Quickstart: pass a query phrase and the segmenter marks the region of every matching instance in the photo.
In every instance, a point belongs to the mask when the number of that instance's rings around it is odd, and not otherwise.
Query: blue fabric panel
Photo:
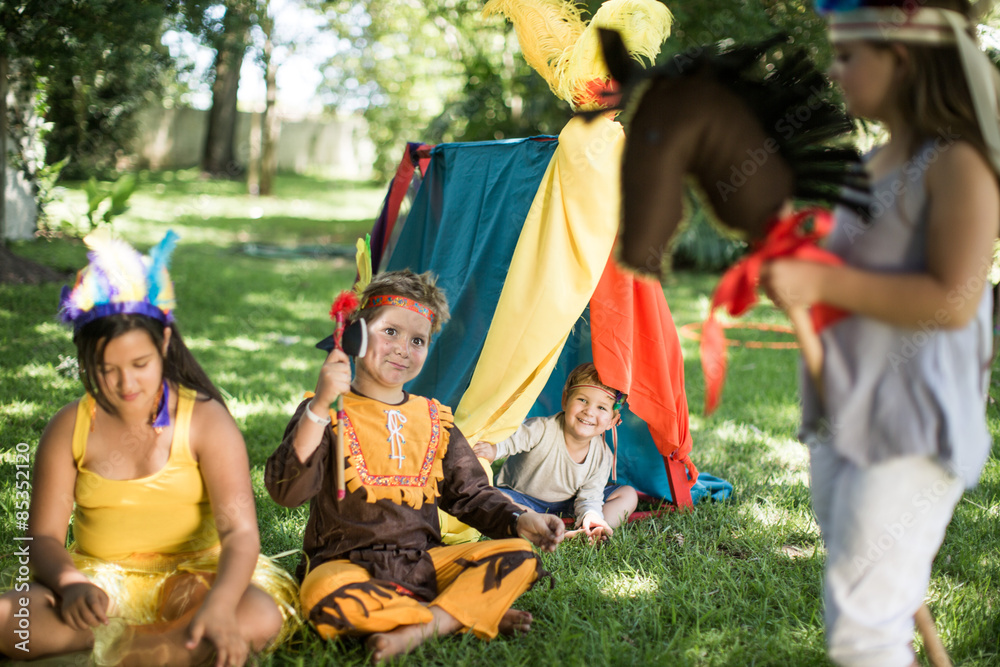
[[[619,427],[618,475],[617,483],[629,485],[648,495],[673,501],[667,477],[664,459],[657,449],[643,422],[630,413],[623,416],[625,428]],[[698,480],[691,489],[692,502],[696,504],[703,500],[721,501],[730,498],[733,488],[730,483],[706,473],[699,473]],[[626,431],[630,440],[626,443],[622,437]]]
[[[672,501],[663,457],[658,451],[645,423],[625,408],[623,415],[623,422],[618,428],[618,440],[617,483],[630,486],[651,496]],[[589,307],[584,312],[571,333],[562,351],[559,360],[541,394],[529,413],[528,417],[553,415],[561,410],[562,391],[569,373],[580,364],[592,361],[591,338]],[[700,473],[698,481],[691,490],[692,500],[696,505],[702,499],[719,501],[727,499],[731,495],[733,488],[731,484],[706,473]],[[605,439],[611,448],[611,433],[607,432]]]
[[[484,344],[520,233],[534,196],[558,143],[553,136],[502,141],[440,144],[432,150],[430,166],[384,270],[408,268],[417,272],[432,270],[447,295],[453,316],[433,341],[421,375],[406,386],[408,391],[436,398],[453,408],[457,406],[470,382]],[[626,409],[619,429],[618,484],[627,484],[649,495],[672,500],[663,461],[645,424]],[[560,412],[562,391],[567,375],[578,365],[592,360],[589,308],[581,314],[546,385],[527,417],[546,416]],[[731,496],[732,485],[703,472],[691,492],[695,504],[704,498],[723,500]]]
[[[551,136],[503,141],[440,144],[432,150],[430,166],[385,270],[408,268],[417,272],[433,270],[447,296],[453,316],[434,339],[421,374],[406,386],[408,391],[434,397],[455,408],[468,386],[483,346],[525,218],[558,143]]]

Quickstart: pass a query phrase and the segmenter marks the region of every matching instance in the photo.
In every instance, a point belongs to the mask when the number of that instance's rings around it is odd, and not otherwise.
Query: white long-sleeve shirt
[[[574,514],[579,521],[589,510],[603,519],[604,490],[609,479],[612,467],[612,454],[602,437],[596,436],[591,440],[588,453],[582,463],[575,462],[567,450],[564,433],[564,413],[559,413],[549,417],[537,417],[526,420],[511,437],[496,444],[498,458],[507,457],[496,480],[497,487],[506,487],[545,502],[561,502],[575,497]]]

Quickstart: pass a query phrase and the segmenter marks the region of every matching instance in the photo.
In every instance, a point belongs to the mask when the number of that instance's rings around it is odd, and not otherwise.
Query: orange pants
[[[308,573],[301,587],[302,608],[323,638],[330,639],[344,634],[361,635],[389,631],[403,625],[429,623],[433,618],[428,606],[437,606],[457,619],[466,631],[471,630],[478,638],[491,639],[497,635],[500,621],[513,602],[545,573],[527,540],[512,538],[438,547],[429,550],[437,575],[438,596],[427,604],[401,591],[390,582],[371,578],[366,569],[347,560],[327,561]]]

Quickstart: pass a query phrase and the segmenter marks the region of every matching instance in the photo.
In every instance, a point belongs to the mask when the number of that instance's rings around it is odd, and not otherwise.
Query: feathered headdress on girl
[[[500,13],[513,23],[525,59],[547,82],[555,95],[571,104],[575,111],[591,111],[606,106],[602,94],[610,88],[611,78],[601,55],[598,28],[611,29],[621,33],[631,56],[654,61],[670,32],[673,17],[665,5],[655,0],[608,0],[596,11],[589,24],[582,19],[580,6],[565,0],[491,0],[484,6],[483,17]]]
[[[151,249],[149,255],[145,257],[124,241],[113,238],[108,230],[100,229],[83,239],[90,250],[88,254],[89,264],[78,272],[74,288],[64,286],[60,300],[59,316],[62,321],[73,325],[75,332],[91,321],[114,314],[142,314],[167,323],[174,321],[172,312],[176,305],[173,285],[168,272],[168,264],[179,237],[172,231],[168,231],[162,241]]]

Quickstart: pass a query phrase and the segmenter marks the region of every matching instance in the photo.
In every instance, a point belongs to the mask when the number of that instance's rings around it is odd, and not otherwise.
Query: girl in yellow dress
[[[47,425],[37,449],[25,550],[34,581],[20,584],[0,598],[0,651],[17,660],[92,650],[96,664],[177,665],[198,664],[243,665],[251,653],[274,646],[297,626],[296,587],[289,575],[259,553],[259,537],[245,443],[220,394],[184,344],[172,319],[173,289],[165,267],[177,237],[172,232],[144,258],[127,244],[96,233],[87,238],[91,263],[79,273],[74,289],[63,289],[61,319],[72,324],[85,396],[63,407]],[[71,515],[73,519],[71,545],[66,547]]]

